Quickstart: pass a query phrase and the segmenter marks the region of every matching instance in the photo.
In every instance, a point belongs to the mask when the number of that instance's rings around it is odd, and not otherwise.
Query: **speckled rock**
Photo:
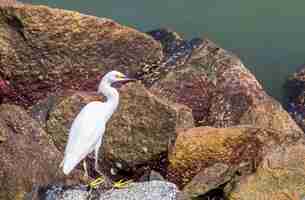
[[[302,129],[304,132],[305,130],[305,67],[303,66],[296,72],[291,76],[290,76],[285,85],[287,96],[288,94],[288,101],[286,106],[288,111]]]
[[[57,150],[51,140],[37,122],[30,117],[22,108],[11,105],[4,104],[0,106],[0,161],[0,199],[11,200],[21,200],[27,192],[31,191],[33,187],[54,182],[60,181],[68,183],[76,183],[80,181],[79,176],[77,172],[65,179],[59,168],[59,165],[63,155]]]
[[[17,95],[7,98],[5,102],[15,102],[25,106],[32,105],[38,100],[45,97],[48,92],[59,91],[64,88],[69,88],[94,89],[100,75],[112,69],[127,73],[132,76],[137,71],[144,65],[157,62],[162,58],[162,51],[159,43],[146,34],[137,31],[133,29],[119,24],[109,19],[95,17],[82,14],[77,12],[58,9],[54,9],[44,6],[39,6],[20,4],[13,4],[9,6],[0,7],[0,78],[9,81]]]
[[[100,195],[100,200],[176,200],[177,193],[178,191],[177,187],[173,184],[168,182],[158,181],[151,181],[149,182],[135,183],[131,184],[129,188],[125,189],[117,190],[110,191]]]
[[[189,183],[190,185],[186,187],[184,191],[189,193],[190,196],[201,195],[210,190],[215,189],[220,185],[227,183],[228,187],[232,187],[235,181],[233,181],[237,175],[242,177],[253,173],[265,154],[266,155],[275,145],[292,142],[303,137],[297,132],[293,135],[280,136],[277,131],[247,126],[237,126],[239,127],[222,128],[200,127],[190,129],[179,133],[172,150],[169,154],[169,164],[167,177],[171,181],[177,184],[182,188]],[[228,166],[216,171],[220,174],[213,173],[218,165]],[[204,178],[198,178],[205,174]],[[214,178],[208,179],[209,176]],[[190,187],[192,185],[197,187]]]
[[[82,185],[67,186],[63,185],[46,185],[48,186],[38,187],[34,189],[29,193],[26,196],[25,200],[98,200],[98,195],[99,197],[98,191],[96,190],[89,191],[87,187]]]
[[[303,140],[302,142],[293,143],[289,145],[285,145],[279,146],[271,151],[265,156],[254,174],[244,178],[239,182],[236,185],[233,190],[228,196],[230,200],[250,200],[265,199],[276,200],[280,199],[287,200],[285,199],[298,200],[305,197],[305,144]]]
[[[150,35],[157,41],[161,43],[163,48],[162,47],[164,56],[161,61],[152,65],[146,65],[137,73],[139,77],[143,82],[146,86],[150,87],[154,83],[165,76],[168,72],[186,63],[186,62],[190,57],[194,49],[198,48],[201,45],[202,41],[200,38],[196,38],[189,40],[184,39],[177,33],[168,29],[159,29],[147,32]]]
[[[177,194],[179,192],[177,188],[174,184],[168,182],[162,181],[151,181],[149,182],[135,183],[131,183],[128,188],[120,189],[113,189],[106,191],[93,190],[89,191],[86,187],[80,186],[73,186],[55,185],[51,185],[46,187],[42,187],[38,188],[27,195],[28,196],[26,200],[176,200]]]
[[[108,124],[103,142],[103,153],[102,157],[108,160],[115,161],[114,165],[126,169],[136,165],[145,163],[153,159],[157,159],[161,153],[167,153],[168,145],[174,142],[176,135],[176,129],[190,128],[194,126],[192,115],[189,108],[181,105],[171,105],[160,100],[150,93],[139,83],[130,83],[120,89],[120,102],[118,110],[114,114]],[[48,114],[48,119],[46,123],[46,129],[49,135],[53,138],[54,142],[58,148],[63,151],[68,137],[68,131],[73,120],[83,106],[91,101],[101,99],[95,94],[81,92],[77,92],[73,94],[68,94],[59,98]]]
[[[166,74],[161,68],[162,76],[150,87],[150,91],[160,97],[179,103],[184,104],[192,109],[194,118],[197,126],[228,127],[243,124],[251,124],[258,127],[278,130],[287,134],[292,134],[296,131],[302,132],[295,122],[281,106],[279,103],[266,94],[262,87],[256,79],[237,57],[208,40],[204,40],[201,45],[193,49],[192,53],[183,65],[172,67]]]

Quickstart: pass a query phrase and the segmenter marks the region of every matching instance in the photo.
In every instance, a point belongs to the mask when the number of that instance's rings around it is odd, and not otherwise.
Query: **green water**
[[[155,28],[164,27],[168,27],[180,33],[187,38],[202,36],[206,36],[215,41],[223,47],[230,50],[239,56],[247,67],[253,72],[269,94],[278,99],[283,101],[283,85],[288,75],[292,73],[300,66],[304,64],[305,56],[305,47],[304,43],[305,29],[304,23],[305,21],[305,0],[299,0],[290,1],[284,0],[258,0],[254,1],[246,0],[203,0],[199,1],[181,0],[130,0],[126,1],[120,0],[30,0],[23,0],[23,2],[48,5],[54,7],[81,11],[79,12],[113,19],[122,24],[137,28],[142,31],[147,31]]]

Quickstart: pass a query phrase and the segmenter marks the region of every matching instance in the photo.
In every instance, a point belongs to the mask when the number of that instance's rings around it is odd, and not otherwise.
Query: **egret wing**
[[[65,157],[63,162],[64,168],[69,169],[63,171],[70,171],[88,154],[92,152],[94,148],[98,141],[102,139],[105,129],[105,119],[104,121],[105,104],[101,102],[91,102],[85,106],[77,116],[73,122],[70,131],[68,140],[65,151]]]

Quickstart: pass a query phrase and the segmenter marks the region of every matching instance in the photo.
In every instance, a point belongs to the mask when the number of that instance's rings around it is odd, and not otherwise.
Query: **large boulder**
[[[120,102],[118,110],[116,111],[107,125],[106,132],[104,136],[103,145],[101,156],[109,160],[116,161],[116,164],[126,169],[158,158],[162,153],[166,153],[169,145],[175,141],[176,135],[176,129],[190,128],[194,126],[191,112],[189,108],[181,105],[171,105],[167,102],[162,101],[146,90],[143,85],[137,83],[134,83],[123,86],[120,90]],[[93,93],[77,92],[65,95],[53,100],[53,106],[50,106],[46,123],[46,130],[51,137],[58,148],[63,152],[68,136],[68,132],[73,120],[83,106],[93,100],[102,100],[102,98]]]
[[[228,196],[228,199],[233,200],[249,200],[266,199],[270,200],[287,199],[294,199],[299,200],[304,199],[305,195],[305,144],[303,140],[302,142],[293,143],[288,145],[283,145],[273,149],[265,156],[254,174],[244,178],[239,182],[235,186]]]
[[[230,191],[239,177],[243,177],[253,173],[258,165],[262,160],[264,155],[268,154],[273,147],[282,144],[288,144],[303,137],[297,132],[293,135],[289,135],[279,136],[278,131],[248,126],[238,126],[236,127],[223,128],[201,127],[194,128],[179,132],[175,144],[169,154],[169,164],[167,176],[169,180],[179,185],[188,196],[194,197],[202,195],[221,186],[227,185],[226,190]]]
[[[294,121],[278,102],[266,94],[262,87],[256,79],[237,57],[208,40],[204,40],[200,46],[193,49],[192,53],[183,65],[178,65],[170,68],[167,73],[161,68],[162,74],[156,82],[150,87],[150,91],[156,95],[162,98],[168,99],[174,102],[184,104],[192,109],[194,118],[197,126],[228,127],[243,124],[251,124],[260,127],[278,130],[287,134],[292,134],[296,131],[302,132]]]
[[[57,150],[51,140],[37,122],[30,117],[22,108],[11,105],[4,104],[0,106],[0,161],[0,199],[15,200],[21,200],[27,192],[30,192],[34,187],[51,183],[55,183],[59,181],[69,183],[76,183],[80,181],[79,177],[79,173],[75,173],[71,177],[65,178],[59,167],[60,162],[62,158],[62,154]]]
[[[137,31],[133,29],[119,24],[109,19],[85,15],[77,12],[58,9],[54,9],[44,6],[39,6],[9,3],[9,6],[0,6],[0,78],[9,81],[15,92],[15,96],[6,98],[6,102],[15,102],[25,106],[34,104],[37,100],[45,97],[46,93],[68,88],[94,89],[100,75],[110,70],[115,69],[133,75],[145,65],[158,62],[162,57],[162,51],[159,43],[146,34]]]

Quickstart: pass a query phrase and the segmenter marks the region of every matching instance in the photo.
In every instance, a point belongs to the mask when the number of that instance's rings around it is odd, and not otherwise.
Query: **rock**
[[[51,140],[37,122],[32,119],[22,108],[11,105],[4,104],[0,106],[0,158],[0,199],[13,200],[21,200],[27,192],[31,191],[33,187],[59,181],[66,183],[75,183],[80,182],[79,175],[75,170],[74,175],[67,177],[66,179],[59,168],[60,163],[63,155],[57,150]]]
[[[227,127],[244,124],[251,124],[255,126],[270,129],[275,129],[286,134],[292,134],[296,131],[302,132],[294,121],[282,107],[279,103],[266,94],[262,87],[256,79],[237,57],[208,40],[204,40],[201,45],[194,47],[192,53],[183,65],[177,65],[165,71],[161,69],[162,74],[156,82],[150,87],[150,91],[159,97],[167,99],[174,102],[186,105],[192,109],[193,115],[197,126]]]
[[[149,179],[151,181],[165,181],[164,177],[159,173],[153,170],[152,170],[150,174]]]
[[[1,0],[0,5],[2,7],[12,6],[18,4],[23,4],[19,1],[13,0]]]
[[[305,91],[305,68],[304,66],[301,68],[288,79],[285,85],[285,87],[288,97],[288,101],[286,106],[288,111],[290,114],[302,129],[304,132],[305,130]]]
[[[162,98],[168,99],[170,101],[186,105],[192,109],[193,116],[197,125],[202,124],[209,124],[206,122],[209,115],[210,99],[209,94],[211,93],[207,90],[210,88],[207,84],[207,82],[201,81],[206,78],[204,74],[198,76],[198,70],[191,68],[184,68],[168,73],[165,78],[155,83],[150,89],[151,92],[158,96]]]
[[[4,98],[8,95],[9,91],[8,82],[0,79],[0,104],[2,104]]]
[[[39,99],[43,99],[49,92],[60,91],[63,89],[95,89],[101,75],[110,70],[115,69],[128,74],[132,76],[144,66],[153,63],[158,63],[163,56],[160,44],[149,36],[105,18],[99,18],[82,14],[77,12],[58,9],[54,9],[44,6],[38,6],[22,4],[13,4],[9,6],[0,7],[0,54],[1,58],[0,65],[0,78],[9,81],[15,92],[15,96],[6,98],[4,102],[15,102],[26,107],[35,104]]]
[[[95,189],[91,192],[89,192],[88,188],[84,186],[80,186],[76,185],[74,186],[56,185],[49,185],[47,186],[39,187],[35,189],[30,193],[27,194],[25,200],[89,200],[87,199],[94,200],[98,200],[98,195],[99,195]]]
[[[199,196],[207,193],[213,190],[218,188],[222,185],[226,184],[231,181],[234,177],[235,173],[234,174],[235,171],[231,169],[228,165],[221,163],[215,163],[215,164],[198,173],[183,189],[183,193],[190,198]]]
[[[175,144],[169,154],[169,163],[167,177],[169,181],[173,182],[183,189],[191,197],[202,195],[211,190],[225,184],[229,191],[234,185],[235,178],[246,176],[253,173],[263,157],[275,146],[282,144],[288,144],[303,137],[297,132],[293,135],[285,135],[281,136],[277,131],[247,126],[239,126],[235,127],[223,128],[201,127],[193,128],[178,133]]]
[[[56,185],[52,185],[45,187],[41,187],[28,194],[28,198],[32,200],[88,200],[86,199],[95,200],[157,200],[176,200],[177,193],[179,192],[177,188],[174,184],[168,182],[162,181],[152,181],[148,182],[136,183],[131,183],[127,188],[121,189],[112,189],[108,191],[102,192],[104,191],[95,190],[89,191],[86,187],[80,186],[72,186]]]
[[[228,196],[230,200],[246,200],[267,199],[274,200],[281,199],[285,200],[292,199],[300,199],[305,197],[305,161],[304,157],[305,153],[305,144],[303,140],[302,142],[293,143],[289,145],[281,145],[271,151],[265,156],[254,174],[244,178],[239,182],[236,185],[233,190]]]
[[[149,31],[148,34],[152,36],[156,40],[162,44],[164,57],[160,62],[154,65],[147,65],[140,70],[142,71],[138,72],[139,77],[146,86],[150,86],[164,76],[169,71],[176,67],[184,64],[188,60],[192,53],[194,49],[201,45],[202,40],[198,38],[195,38],[189,41],[182,38],[179,34],[168,29],[156,29],[158,30]]]
[[[56,96],[51,96],[45,100],[36,105],[32,110],[33,111],[32,115],[34,115],[39,120],[41,124],[45,124],[46,130],[53,140],[57,148],[62,152],[64,152],[66,143],[68,139],[69,130],[73,121],[76,116],[84,106],[88,103],[92,101],[101,100],[101,97],[95,94],[90,94],[83,92],[66,92],[65,95]]]
[[[133,183],[129,187],[125,189],[115,190],[113,190],[100,195],[100,200],[176,200],[177,193],[178,191],[177,187],[173,184],[168,182],[158,181],[149,181],[151,182]]]
[[[113,167],[120,166],[120,169],[127,169],[136,165],[143,164],[159,157],[160,154],[167,153],[168,145],[174,142],[176,135],[176,129],[180,129],[193,127],[193,119],[189,108],[179,105],[171,105],[160,100],[150,93],[140,83],[135,83],[126,85],[120,89],[120,102],[118,110],[114,114],[108,124],[103,142],[103,152],[102,157],[107,159],[113,161]],[[69,129],[73,120],[83,106],[87,103],[100,98],[94,94],[80,92],[76,92],[59,98],[55,104],[50,110],[46,128],[58,148],[63,151],[65,146]]]

